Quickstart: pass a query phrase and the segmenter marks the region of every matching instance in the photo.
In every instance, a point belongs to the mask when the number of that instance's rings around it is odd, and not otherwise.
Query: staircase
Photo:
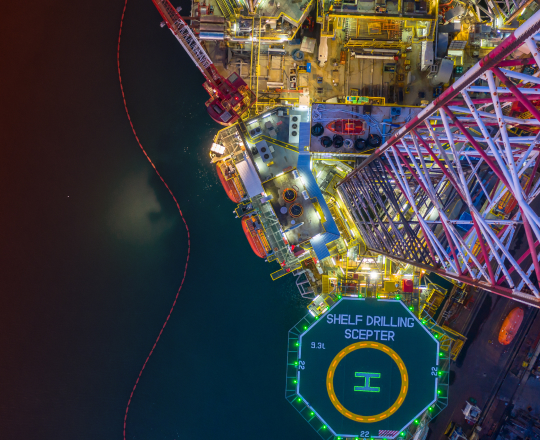
[[[355,38],[356,36],[356,20],[354,19],[346,19],[345,26],[344,25],[345,38],[345,42],[349,41],[350,38]]]
[[[260,33],[261,19],[259,19],[259,28],[255,28],[255,19],[253,19],[252,34],[252,38],[256,40],[251,42],[251,55],[250,78],[250,88],[255,94],[257,98],[258,94],[258,78],[260,74],[260,67],[259,63],[260,53],[260,47],[261,43],[260,38]]]
[[[333,24],[333,18],[331,21],[328,15],[325,15],[321,33],[321,36],[326,37],[333,37],[334,33]]]
[[[235,0],[216,0],[218,6],[222,14],[225,18],[227,20],[232,19],[230,18],[235,17],[235,9],[237,6],[234,1]]]

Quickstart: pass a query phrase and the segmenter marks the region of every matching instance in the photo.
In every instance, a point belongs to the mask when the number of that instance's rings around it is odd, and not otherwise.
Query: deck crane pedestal
[[[235,73],[225,79],[217,70],[212,61],[190,28],[177,11],[168,0],[152,0],[169,28],[207,80],[203,85],[211,97],[205,104],[210,117],[216,122],[222,125],[230,125],[236,122],[256,101],[256,97],[241,77]]]

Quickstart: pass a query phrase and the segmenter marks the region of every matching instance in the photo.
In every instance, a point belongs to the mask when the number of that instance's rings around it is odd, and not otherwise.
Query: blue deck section
[[[325,258],[330,256],[330,254],[326,245],[325,237],[324,236],[328,234],[326,233],[325,233],[311,239],[310,242],[316,255],[319,260],[319,261]]]
[[[300,122],[299,135],[299,151],[304,151],[304,147],[308,147],[310,144],[310,123],[308,122]]]
[[[331,255],[330,254],[326,245],[334,241],[340,237],[340,233],[327,205],[325,200],[313,174],[310,167],[310,154],[301,149],[298,158],[297,169],[301,176],[310,197],[316,197],[326,220],[322,223],[326,232],[323,233],[311,239],[310,242],[318,259],[321,260]],[[302,122],[300,130],[302,131]],[[309,131],[309,123],[308,128]]]

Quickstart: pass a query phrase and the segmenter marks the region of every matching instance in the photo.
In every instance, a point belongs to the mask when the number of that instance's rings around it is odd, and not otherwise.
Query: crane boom
[[[153,2],[163,18],[168,27],[183,47],[204,76],[210,81],[214,81],[212,69],[213,63],[195,36],[192,30],[182,18],[177,10],[171,4],[168,0],[153,0]]]
[[[206,103],[208,112],[215,121],[223,125],[229,125],[233,123],[255,103],[255,97],[240,76],[234,73],[226,79],[221,75],[191,29],[168,0],[152,0],[168,27],[206,79],[204,86],[211,97]]]

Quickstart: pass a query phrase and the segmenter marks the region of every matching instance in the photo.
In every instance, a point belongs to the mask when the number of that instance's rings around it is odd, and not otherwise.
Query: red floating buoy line
[[[141,369],[134,385],[127,404],[125,412],[123,428],[123,439],[126,440],[126,425],[130,404],[142,374],[164,330],[173,311],[185,280],[186,276],[190,253],[190,234],[188,226],[178,202],[174,194],[159,172],[144,148],[134,128],[128,109],[125,97],[122,81],[119,56],[121,39],[122,27],[128,0],[125,1],[120,23],[117,51],[117,63],[119,79],[122,97],[128,119],[135,138],[140,148],[171,196],[176,206],[187,231],[188,246],[187,255],[183,276],[179,287],[169,312],[156,339],[154,344],[147,357]]]

